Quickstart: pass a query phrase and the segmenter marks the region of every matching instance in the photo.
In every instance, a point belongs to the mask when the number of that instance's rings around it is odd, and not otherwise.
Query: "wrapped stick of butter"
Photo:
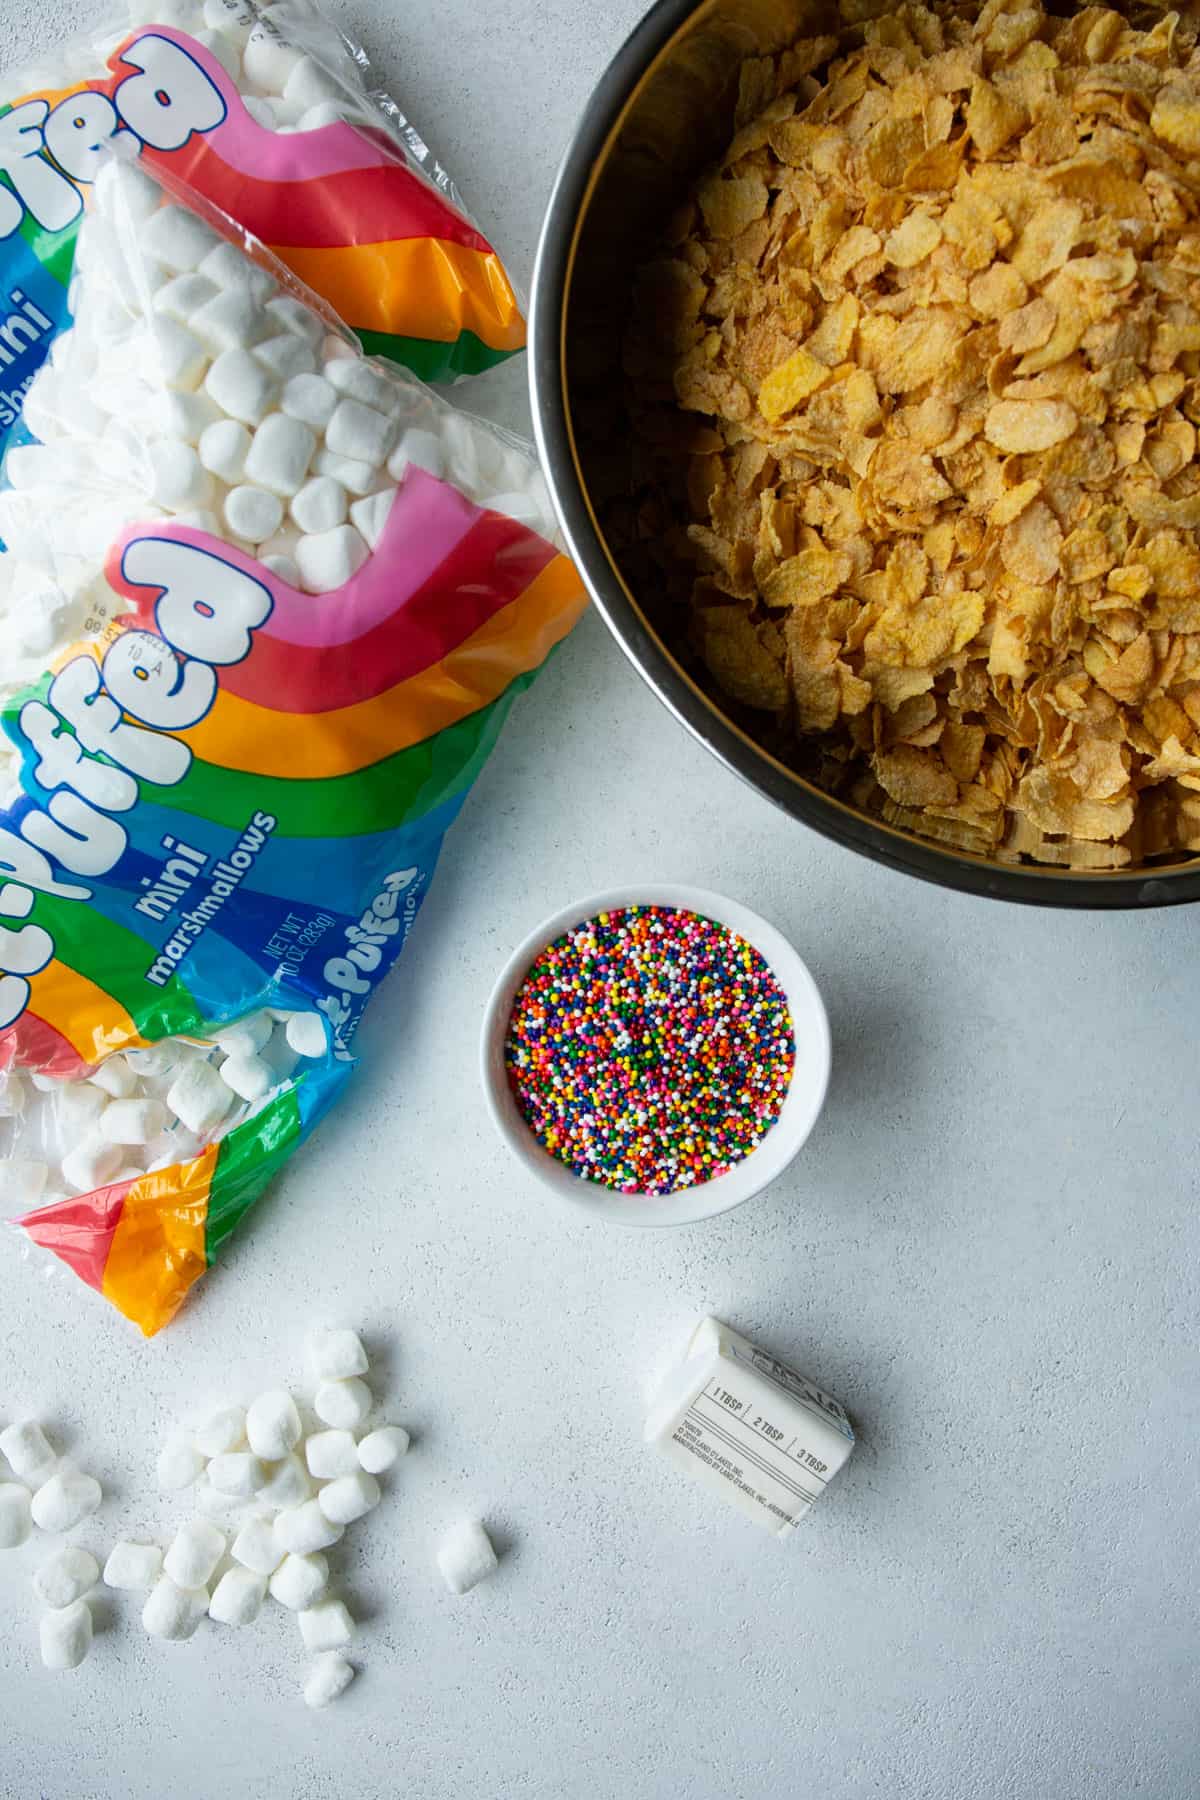
[[[690,1340],[684,1361],[664,1378],[650,1411],[643,1436],[664,1455],[776,1536],[790,1535],[855,1448],[854,1432],[843,1407],[834,1399],[712,1316],[702,1319]]]

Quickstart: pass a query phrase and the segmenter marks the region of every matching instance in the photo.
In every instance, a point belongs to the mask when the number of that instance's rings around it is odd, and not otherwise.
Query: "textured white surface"
[[[1097,918],[1023,911],[949,895],[881,871],[802,832],[724,774],[674,726],[589,620],[524,703],[462,815],[405,962],[369,1015],[358,1086],[275,1188],[176,1326],[147,1346],[69,1276],[47,1282],[0,1251],[0,1422],[35,1413],[106,1486],[103,1510],[73,1536],[102,1555],[118,1536],[168,1532],[185,1509],[153,1488],[154,1450],[174,1420],[278,1382],[304,1383],[303,1336],[314,1314],[362,1326],[389,1413],[415,1432],[380,1506],[338,1549],[364,1673],[319,1720],[302,1705],[305,1662],[291,1615],[271,1604],[253,1627],[163,1646],[141,1632],[138,1595],[102,1595],[89,1663],[70,1678],[41,1670],[29,1577],[46,1541],[0,1557],[0,1792],[6,1800],[199,1800],[228,1791],[243,1800],[608,1800],[1128,1800],[1191,1800],[1200,1785],[1196,1636],[1199,1539],[1195,1111],[1196,913]],[[492,974],[517,936],[576,894],[656,874],[736,894],[791,935],[824,986],[836,1041],[831,1101],[807,1151],[778,1188],[725,1219],[659,1237],[589,1226],[553,1210],[493,1140],[476,1082],[476,1030]],[[357,0],[345,12],[524,280],[555,163],[591,84],[639,9],[638,0],[445,0],[433,10]],[[647,1380],[707,1309],[760,1339],[843,1399],[859,1429],[858,1452],[800,1534],[777,1546],[639,1444]],[[504,1553],[498,1575],[464,1601],[446,1594],[433,1562],[442,1531],[468,1513],[481,1515]],[[84,4],[6,0],[6,54],[19,57],[88,15]],[[521,377],[489,381],[492,410],[521,419]]]

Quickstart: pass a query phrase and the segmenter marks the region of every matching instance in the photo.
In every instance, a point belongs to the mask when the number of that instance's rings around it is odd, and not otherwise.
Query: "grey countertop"
[[[166,1647],[142,1636],[133,1606],[109,1605],[94,1654],[78,1676],[48,1676],[37,1661],[28,1551],[0,1560],[0,1795],[17,1800],[392,1797],[426,1800],[851,1800],[1191,1800],[1199,1784],[1196,1600],[1200,1571],[1195,1069],[1200,986],[1193,912],[1108,916],[1030,912],[923,887],[825,844],[740,786],[673,724],[590,617],[518,710],[454,832],[404,963],[369,1015],[356,1087],[284,1176],[175,1326],[148,1345],[68,1276],[48,1280],[0,1245],[0,1421],[39,1408],[110,1485],[111,1499],[81,1540],[99,1547],[170,1517],[149,1494],[153,1453],[166,1424],[225,1394],[299,1373],[301,1336],[314,1315],[355,1321],[387,1347],[387,1391],[418,1441],[349,1557],[363,1675],[343,1703],[317,1716],[298,1703],[299,1641],[279,1609],[253,1629]],[[826,1113],[802,1158],[770,1193],[719,1222],[657,1235],[574,1223],[548,1206],[492,1135],[475,1075],[479,1019],[491,978],[515,939],[576,895],[645,877],[696,882],[744,899],[792,937],[824,987],[834,1031],[834,1080]],[[340,9],[525,282],[555,165],[592,83],[638,13],[637,0],[447,0],[435,7],[360,0]],[[709,1309],[788,1358],[845,1402],[860,1431],[857,1455],[794,1540],[774,1543],[641,1447],[647,1382]],[[496,1580],[457,1603],[439,1587],[431,1550],[448,1519],[481,1509],[508,1550]],[[14,61],[90,17],[83,0],[7,0],[4,57]],[[520,421],[521,376],[490,379],[479,405]]]

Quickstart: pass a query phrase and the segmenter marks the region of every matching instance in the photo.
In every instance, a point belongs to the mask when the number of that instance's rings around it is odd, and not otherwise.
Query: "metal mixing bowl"
[[[770,54],[795,37],[823,30],[819,0],[659,0],[612,61],[596,88],[559,172],[545,222],[536,271],[531,338],[531,379],[537,438],[571,549],[604,618],[629,659],[677,718],[727,766],[795,818],[866,856],[936,883],[1017,902],[1116,909],[1200,900],[1200,858],[1188,857],[1105,874],[1002,863],[948,850],[867,816],[824,792],[761,747],[679,661],[654,624],[652,595],[633,593],[599,522],[610,499],[628,490],[628,427],[623,411],[620,353],[633,273],[696,172],[719,153],[732,135],[739,66],[749,56]]]

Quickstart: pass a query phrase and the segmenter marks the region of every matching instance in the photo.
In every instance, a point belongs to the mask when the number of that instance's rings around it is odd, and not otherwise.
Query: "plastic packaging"
[[[554,529],[543,479],[518,441],[458,412],[395,367],[362,357],[264,251],[169,203],[140,166],[114,157],[97,176],[94,208],[80,232],[73,325],[30,390],[26,411],[41,440],[9,447],[0,497],[0,676],[26,681],[2,706],[8,788],[0,819],[0,1055],[7,1061],[11,1183],[32,1157],[46,1162],[47,1203],[23,1216],[22,1227],[150,1334],[167,1321],[277,1169],[341,1091],[363,1009],[402,948],[427,891],[443,836],[493,744],[510,703],[584,608],[579,577],[549,539]],[[69,1136],[77,1186],[110,1104],[124,1140],[172,1113],[159,1145],[116,1149],[94,1191],[71,1195],[56,1160]],[[319,478],[347,523],[308,532],[293,522],[300,492]],[[265,542],[239,540],[227,522],[249,493],[286,518]],[[296,1014],[324,1028],[309,1052],[302,1060],[290,1041]],[[228,462],[228,426],[241,426],[240,453]]]
[[[399,362],[427,380],[449,380],[485,369],[524,346],[520,301],[495,251],[470,220],[451,181],[391,98],[369,89],[366,56],[338,33],[311,0],[135,0],[128,13],[96,35],[57,46],[47,63],[6,80],[0,98],[0,280],[0,443],[19,417],[22,395],[69,316],[68,294],[77,232],[96,169],[110,144],[120,138],[174,193],[216,206],[273,251],[357,333],[368,352]]]

